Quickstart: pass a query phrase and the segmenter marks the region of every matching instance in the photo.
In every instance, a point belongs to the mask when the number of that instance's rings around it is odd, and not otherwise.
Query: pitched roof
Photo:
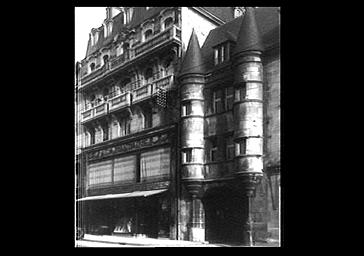
[[[235,42],[237,41],[238,35],[242,22],[244,15],[234,19],[233,20],[210,31],[206,39],[204,44],[201,48],[202,53],[204,61],[206,64],[206,69],[210,69],[214,66],[213,61],[213,47],[218,45],[229,40]],[[256,22],[264,49],[269,49],[275,45],[279,44],[279,15],[277,7],[260,7],[255,9],[255,16]]]
[[[256,21],[254,8],[250,7],[247,7],[243,18],[240,27],[237,40],[236,41],[236,46],[234,50],[233,55],[246,51],[251,50],[263,51],[263,46]]]
[[[144,22],[146,20],[158,15],[163,9],[168,8],[166,7],[150,7],[147,11],[146,7],[134,7],[134,11],[132,19],[129,24],[128,26],[131,28],[137,27],[138,26]]]
[[[225,22],[228,22],[234,19],[233,15],[233,11],[231,7],[199,7],[205,10],[219,18]]]
[[[98,40],[96,44],[92,46],[89,39],[86,53],[86,57],[87,57],[103,47],[107,46],[111,42],[112,42],[115,35],[119,33],[123,30],[127,28],[134,28],[138,26],[148,19],[158,15],[161,11],[168,7],[152,7],[147,10],[145,7],[133,7],[134,9],[133,15],[131,21],[127,24],[123,24],[123,17],[121,12],[113,18],[114,23],[113,24],[112,34],[108,37],[104,39],[104,27],[102,26],[99,27],[99,36]]]
[[[97,29],[99,29],[99,36],[98,40],[96,44],[92,46],[91,45],[90,39],[89,38],[86,54],[86,58],[90,55],[92,54],[103,47],[107,46],[110,42],[112,42],[115,36],[119,33],[126,27],[123,23],[123,18],[122,13],[118,13],[113,19],[112,33],[106,39],[104,36],[104,29],[103,25]]]
[[[186,74],[203,74],[204,72],[202,60],[202,56],[197,36],[193,28],[191,35],[187,49],[186,53],[182,62],[181,68],[179,76],[185,75]]]

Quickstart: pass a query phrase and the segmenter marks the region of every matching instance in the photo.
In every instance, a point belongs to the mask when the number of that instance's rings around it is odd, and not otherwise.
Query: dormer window
[[[104,36],[105,38],[111,35],[112,33],[112,25],[113,25],[112,21],[108,21],[110,22],[104,23]]]
[[[153,33],[154,32],[150,29],[146,31],[144,35],[145,40],[147,40],[152,37]]]
[[[214,48],[214,64],[217,65],[224,62],[229,60],[230,56],[229,45],[228,43],[223,43]]]
[[[90,68],[91,72],[95,70],[95,63],[91,63],[90,66]]]
[[[103,57],[103,61],[105,65],[108,61],[109,57],[108,55],[104,55]]]
[[[173,25],[173,19],[174,18],[171,17],[167,18],[164,22],[164,29],[166,29],[171,26]]]

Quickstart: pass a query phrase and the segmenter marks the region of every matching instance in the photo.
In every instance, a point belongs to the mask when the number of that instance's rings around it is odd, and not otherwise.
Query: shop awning
[[[145,197],[150,196],[161,193],[166,191],[168,189],[162,189],[158,190],[142,191],[136,191],[129,193],[114,194],[110,194],[98,196],[91,196],[79,199],[76,201],[82,201],[97,200],[108,199],[121,198],[140,197]]]

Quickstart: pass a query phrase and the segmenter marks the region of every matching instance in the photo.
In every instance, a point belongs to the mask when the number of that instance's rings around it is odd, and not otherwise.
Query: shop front
[[[103,196],[87,197],[82,200],[85,208],[85,220],[87,220],[84,227],[86,234],[103,235],[138,236],[155,238],[162,237],[169,237],[170,231],[170,218],[171,212],[169,192],[165,189],[160,190],[142,191],[137,191],[129,193],[105,195]]]

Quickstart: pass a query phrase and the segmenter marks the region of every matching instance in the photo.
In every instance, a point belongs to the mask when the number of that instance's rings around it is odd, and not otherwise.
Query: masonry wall
[[[265,121],[264,126],[265,139],[264,150],[264,168],[265,172],[264,181],[261,185],[265,187],[267,213],[265,217],[267,222],[268,239],[279,239],[280,215],[280,133],[280,59],[278,51],[271,51],[264,59],[264,117]]]

